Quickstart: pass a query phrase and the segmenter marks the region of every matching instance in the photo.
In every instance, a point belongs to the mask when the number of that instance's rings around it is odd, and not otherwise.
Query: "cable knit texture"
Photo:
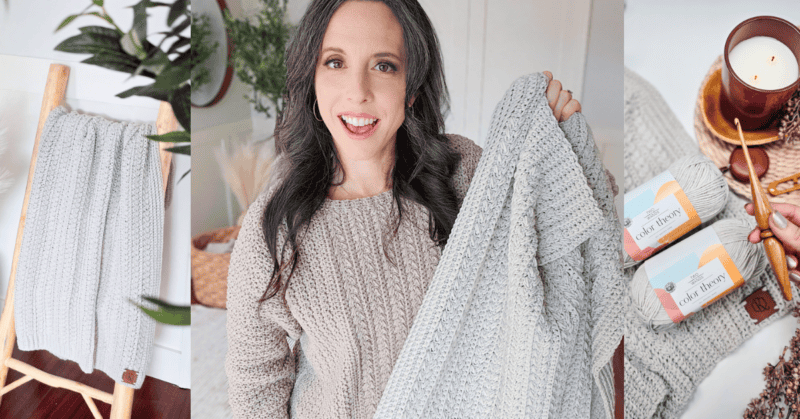
[[[794,302],[785,302],[771,268],[767,269],[724,298],[697,313],[674,328],[663,332],[650,332],[635,314],[628,296],[625,313],[625,417],[629,419],[656,418],[678,418],[685,409],[695,389],[720,361],[757,332],[788,313],[791,306],[800,300],[798,288],[792,284]],[[625,97],[625,173],[624,188],[630,190],[665,170],[674,161],[683,156],[699,152],[697,145],[686,133],[655,88],[633,72],[626,68],[624,81]],[[758,324],[748,315],[742,300],[761,286],[774,298],[778,312]],[[708,221],[707,225],[724,218],[752,219],[744,210],[745,201],[734,194],[729,194],[728,203],[720,215]],[[629,268],[625,272],[628,282],[632,278],[635,268]]]
[[[391,191],[361,200],[327,201],[314,216],[302,241],[300,261],[283,298],[271,298],[258,310],[258,302],[273,269],[260,225],[270,192],[263,193],[249,209],[232,256],[228,281],[228,353],[226,362],[231,406],[236,417],[303,418],[448,417],[590,417],[610,417],[613,398],[610,358],[623,333],[618,314],[621,309],[620,229],[613,212],[611,191],[582,116],[578,113],[560,128],[544,98],[547,80],[541,73],[517,80],[495,111],[486,153],[463,137],[448,136],[463,159],[453,180],[463,204],[443,257],[428,235],[428,210],[408,201],[397,237],[389,240],[393,208]],[[291,350],[286,336],[299,342]]]
[[[160,283],[164,216],[160,162],[157,144],[144,138],[155,133],[153,125],[122,123],[82,114],[57,107],[48,116],[40,142],[15,283],[15,323],[18,344],[21,350],[44,349],[61,358],[76,361],[84,372],[91,373],[95,368],[105,372],[113,379],[134,388],[141,387],[152,350],[155,323],[130,302],[142,304],[142,295],[157,295]],[[123,377],[127,369],[136,372],[136,378],[126,383]]]

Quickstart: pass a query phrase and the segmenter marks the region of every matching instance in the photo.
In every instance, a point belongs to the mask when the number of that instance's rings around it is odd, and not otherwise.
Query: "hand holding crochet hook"
[[[749,154],[740,123],[737,117],[734,121],[737,128],[743,152],[747,163],[750,180],[753,203],[746,206],[746,210],[756,218],[758,234],[754,237],[755,231],[748,236],[749,240],[757,239],[756,243],[762,239],[770,263],[780,284],[784,299],[788,301],[792,299],[792,291],[790,285],[790,280],[798,282],[797,272],[789,272],[790,269],[796,269],[797,255],[797,246],[793,246],[777,236],[776,231],[788,230],[788,221],[776,210],[771,205],[764,190],[759,181]],[[798,234],[789,234],[785,238],[791,241],[800,239]],[[789,257],[790,253],[795,253],[794,258]],[[791,262],[795,262],[793,268]]]
[[[772,207],[774,211],[769,218],[769,226],[774,235],[782,244],[786,252],[786,259],[789,270],[789,278],[800,287],[800,269],[798,269],[798,258],[800,258],[800,207],[791,204],[773,203]],[[761,229],[757,227],[748,236],[749,241],[753,243],[757,243],[761,242]],[[748,214],[754,215],[755,207],[753,203],[748,203],[745,207]]]

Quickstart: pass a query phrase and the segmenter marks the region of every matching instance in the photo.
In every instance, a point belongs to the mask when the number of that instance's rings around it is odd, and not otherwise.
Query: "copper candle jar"
[[[785,44],[791,51],[799,68],[800,66],[800,30],[795,26],[786,20],[770,16],[759,16],[748,19],[736,26],[727,38],[724,51],[724,64],[722,68],[722,91],[720,107],[725,118],[731,121],[738,116],[744,130],[754,130],[768,126],[781,108],[790,98],[800,85],[800,78],[796,79],[791,85],[775,90],[764,90],[754,87],[743,81],[741,77],[733,71],[729,58],[730,52],[741,42],[754,37],[761,36],[773,38]]]

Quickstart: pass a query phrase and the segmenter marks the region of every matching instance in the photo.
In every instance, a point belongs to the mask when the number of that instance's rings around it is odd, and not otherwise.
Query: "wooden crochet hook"
[[[790,285],[788,274],[785,251],[783,246],[770,230],[768,219],[773,210],[772,209],[766,194],[759,181],[753,164],[751,160],[738,118],[735,121],[749,172],[752,196],[755,209],[754,214],[758,225],[761,231],[761,238],[771,265],[780,284],[784,299],[788,301],[792,300],[792,291]]]

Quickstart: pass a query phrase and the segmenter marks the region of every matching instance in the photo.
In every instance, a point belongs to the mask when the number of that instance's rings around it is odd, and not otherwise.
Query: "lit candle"
[[[731,50],[728,56],[731,68],[740,79],[749,85],[758,89],[767,90],[775,90],[784,88],[797,81],[799,69],[796,57],[790,49],[783,43],[775,38],[764,36],[755,36],[739,43]]]

